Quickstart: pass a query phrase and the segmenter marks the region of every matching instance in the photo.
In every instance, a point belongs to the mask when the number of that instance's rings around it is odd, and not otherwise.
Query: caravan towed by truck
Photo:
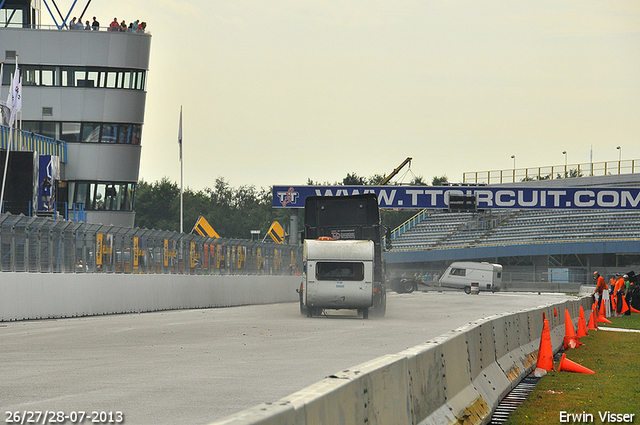
[[[300,308],[306,308],[306,313],[308,317],[319,314],[324,309],[356,309],[366,320],[373,303],[374,287],[373,283],[374,271],[374,243],[369,240],[341,240],[335,241],[328,237],[317,240],[305,240],[303,252],[304,271],[303,275],[304,279],[303,288],[305,296]]]
[[[381,318],[386,313],[386,295],[382,240],[383,228],[380,222],[380,216],[377,195],[369,194],[346,196],[308,196],[305,201],[305,221],[303,253],[303,277],[299,290],[300,312],[308,317],[322,314],[323,310],[332,309],[356,309],[366,320],[370,314]]]
[[[471,289],[476,283],[480,291],[488,291],[495,292],[500,290],[502,279],[502,265],[483,262],[453,262],[445,271],[439,280],[440,286],[462,289],[468,294],[471,293]]]

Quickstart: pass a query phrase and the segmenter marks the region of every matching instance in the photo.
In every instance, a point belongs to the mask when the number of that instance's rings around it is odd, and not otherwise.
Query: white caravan
[[[300,304],[301,312],[306,312],[308,317],[320,314],[323,309],[357,309],[367,320],[370,307],[373,305],[374,253],[374,242],[369,240],[305,240],[303,247],[304,272],[302,286],[300,292]]]
[[[500,290],[502,278],[502,266],[498,264],[493,264],[485,262],[454,262],[448,267],[439,280],[440,286],[464,289],[465,293],[469,294],[473,283],[477,283],[479,290],[496,292]]]

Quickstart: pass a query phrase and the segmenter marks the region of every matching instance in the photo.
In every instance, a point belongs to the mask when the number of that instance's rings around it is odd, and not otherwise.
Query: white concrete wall
[[[274,403],[262,404],[215,422],[214,425],[268,425],[375,424],[449,424],[453,423],[486,424],[500,401],[513,387],[535,367],[543,324],[542,313],[548,318],[554,351],[559,350],[564,334],[564,309],[568,309],[575,326],[578,320],[579,305],[583,306],[586,315],[590,314],[591,298],[583,298],[531,310],[491,317],[455,330],[433,340],[395,355],[384,356],[334,375]]]
[[[0,321],[68,317],[180,309],[219,307],[296,301],[298,296],[295,290],[300,284],[300,276],[218,276],[150,275],[14,273],[0,273]]]

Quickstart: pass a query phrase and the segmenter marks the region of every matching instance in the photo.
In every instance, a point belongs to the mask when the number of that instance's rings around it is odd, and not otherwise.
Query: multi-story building
[[[139,173],[146,95],[146,80],[149,62],[151,36],[148,32],[110,31],[105,26],[95,30],[73,30],[64,27],[40,25],[40,0],[0,0],[0,60],[5,63],[1,95],[6,96],[17,57],[22,77],[22,130],[66,142],[67,148],[66,162],[61,165],[61,182],[66,188],[66,199],[57,199],[58,204],[83,205],[88,222],[134,226],[135,191]]]

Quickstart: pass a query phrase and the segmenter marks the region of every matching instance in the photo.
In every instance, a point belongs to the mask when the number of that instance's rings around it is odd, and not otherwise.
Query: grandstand
[[[456,249],[483,246],[503,246],[501,245],[563,242],[637,240],[640,236],[640,211],[603,210],[589,211],[555,210],[519,210],[506,212],[473,214],[469,213],[452,213],[433,211],[429,213],[409,231],[404,232],[393,241],[393,250],[398,251],[429,249]]]
[[[640,209],[626,210],[506,210],[495,209],[474,213],[456,213],[439,210],[423,210],[392,232],[392,250],[385,255],[389,270],[423,271],[440,271],[453,261],[487,261],[499,263],[505,266],[505,276],[524,270],[532,271],[536,281],[544,280],[552,268],[564,267],[572,269],[571,274],[584,281],[593,270],[616,271],[633,270],[640,271]],[[590,177],[551,181],[517,182],[517,186],[582,187],[640,187],[640,174],[623,175]]]

